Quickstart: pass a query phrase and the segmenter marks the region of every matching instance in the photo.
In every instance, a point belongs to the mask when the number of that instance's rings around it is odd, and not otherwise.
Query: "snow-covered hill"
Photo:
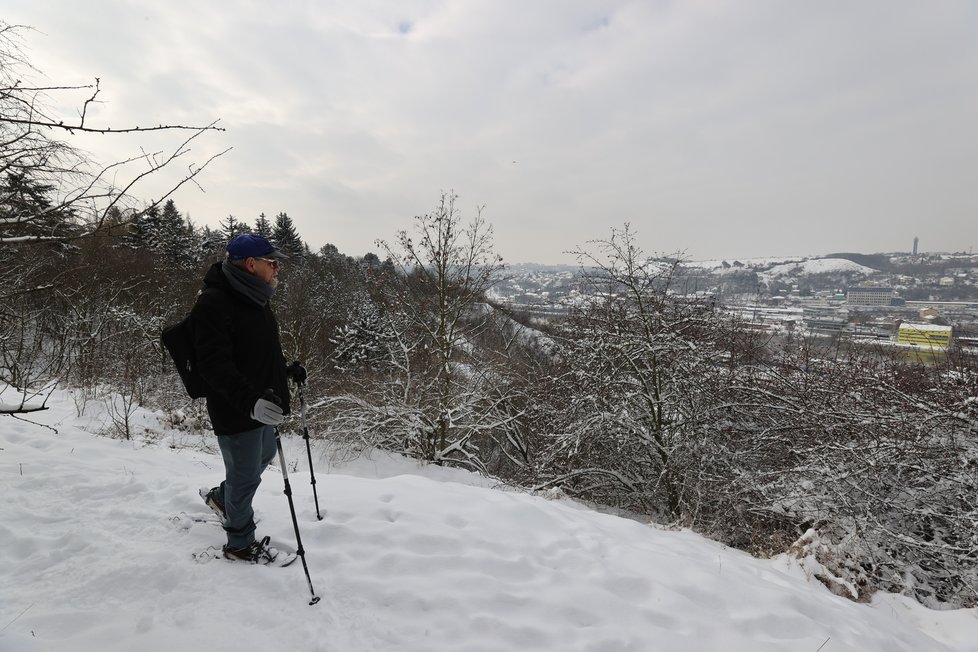
[[[338,467],[318,457],[317,486],[325,519],[317,522],[302,441],[287,441],[287,461],[312,583],[322,602],[312,607],[301,563],[282,569],[213,561],[197,564],[191,554],[223,541],[220,527],[199,523],[185,530],[171,521],[182,513],[206,515],[196,488],[217,483],[223,470],[212,440],[164,430],[153,414],[137,413],[137,418],[160,433],[154,440],[123,441],[92,435],[102,427],[103,412],[91,401],[80,418],[70,395],[60,393],[48,411],[31,414],[29,420],[0,416],[0,648],[3,652],[229,650],[370,652],[375,651],[702,651],[907,651],[978,650],[978,616],[972,611],[933,612],[898,596],[878,596],[871,606],[836,597],[789,559],[758,560],[685,531],[676,532],[586,509],[570,501],[546,499],[492,486],[483,478],[380,454]],[[280,472],[270,468],[256,498],[260,532],[283,542],[295,542]]]
[[[704,261],[683,261],[682,266],[687,269],[695,269],[720,274],[731,271],[746,270],[754,271],[765,278],[822,274],[858,274],[867,275],[875,273],[877,270],[844,258],[826,257],[787,257],[785,258],[771,258],[749,259],[732,264],[727,261],[714,260]]]
[[[868,276],[873,274],[878,270],[841,258],[819,258],[806,260],[801,262],[785,263],[773,266],[759,273],[760,277],[765,280],[769,280],[777,278],[786,278],[797,279],[807,276],[819,274],[839,274],[859,276]]]
[[[800,263],[790,263],[774,266],[765,272],[772,276],[799,275],[805,275],[831,273],[855,273],[867,275],[877,271],[872,268],[858,264],[847,259],[833,258],[810,259]]]
[[[753,270],[763,270],[774,266],[802,262],[812,257],[806,256],[784,256],[780,257],[768,257],[741,259],[711,259],[698,261],[686,260],[681,263],[684,268],[697,269],[708,271],[717,271],[732,267]]]

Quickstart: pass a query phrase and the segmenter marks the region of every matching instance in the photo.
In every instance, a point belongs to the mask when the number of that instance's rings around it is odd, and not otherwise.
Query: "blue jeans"
[[[230,548],[238,549],[250,545],[255,539],[254,511],[252,505],[253,498],[261,481],[261,474],[276,455],[277,450],[275,428],[268,425],[233,435],[219,436],[218,440],[225,466],[226,476],[220,487],[224,500],[226,517],[224,527]]]

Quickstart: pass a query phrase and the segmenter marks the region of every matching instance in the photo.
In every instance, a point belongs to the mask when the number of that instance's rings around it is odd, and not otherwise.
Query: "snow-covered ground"
[[[68,394],[58,393],[47,411],[0,420],[0,648],[3,652],[228,650],[369,652],[374,651],[585,651],[905,651],[978,650],[978,616],[974,610],[934,612],[898,596],[878,596],[870,606],[834,596],[789,559],[759,560],[687,532],[665,531],[640,522],[594,512],[567,500],[551,500],[493,487],[486,479],[380,454],[337,467],[318,457],[317,487],[325,519],[317,521],[302,440],[287,441],[287,461],[311,578],[321,602],[313,607],[301,562],[286,568],[258,567],[218,560],[197,564],[191,554],[223,541],[220,527],[200,523],[183,530],[171,521],[182,513],[207,515],[196,489],[218,482],[223,467],[211,440],[163,430],[153,414],[137,413],[138,422],[161,432],[155,441],[122,441],[92,434],[104,426],[97,403],[89,403],[82,418]],[[270,467],[256,498],[260,535],[295,543],[280,471]]]

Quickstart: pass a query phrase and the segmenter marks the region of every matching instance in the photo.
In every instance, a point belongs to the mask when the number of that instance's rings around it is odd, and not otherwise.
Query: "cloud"
[[[457,190],[463,207],[486,205],[485,217],[496,226],[497,248],[510,260],[558,261],[565,252],[630,220],[650,250],[685,250],[698,257],[741,257],[851,249],[873,251],[903,247],[926,216],[931,248],[959,248],[978,206],[969,171],[976,168],[978,47],[971,35],[977,12],[969,3],[861,2],[678,2],[554,0],[529,4],[506,0],[461,2],[265,3],[142,3],[102,0],[86,4],[13,0],[7,20],[33,24],[47,35],[32,41],[38,64],[59,80],[101,75],[109,103],[98,109],[105,121],[207,121],[220,116],[229,133],[200,148],[201,155],[231,144],[236,148],[204,177],[205,192],[180,192],[177,205],[210,224],[232,212],[241,220],[287,210],[305,239],[361,254],[434,205],[441,190]]]

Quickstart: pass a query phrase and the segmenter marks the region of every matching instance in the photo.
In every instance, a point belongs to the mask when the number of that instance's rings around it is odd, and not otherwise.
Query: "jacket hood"
[[[223,262],[220,261],[215,263],[209,268],[205,274],[203,281],[206,287],[220,287],[229,288],[230,285],[223,273],[222,268]]]

